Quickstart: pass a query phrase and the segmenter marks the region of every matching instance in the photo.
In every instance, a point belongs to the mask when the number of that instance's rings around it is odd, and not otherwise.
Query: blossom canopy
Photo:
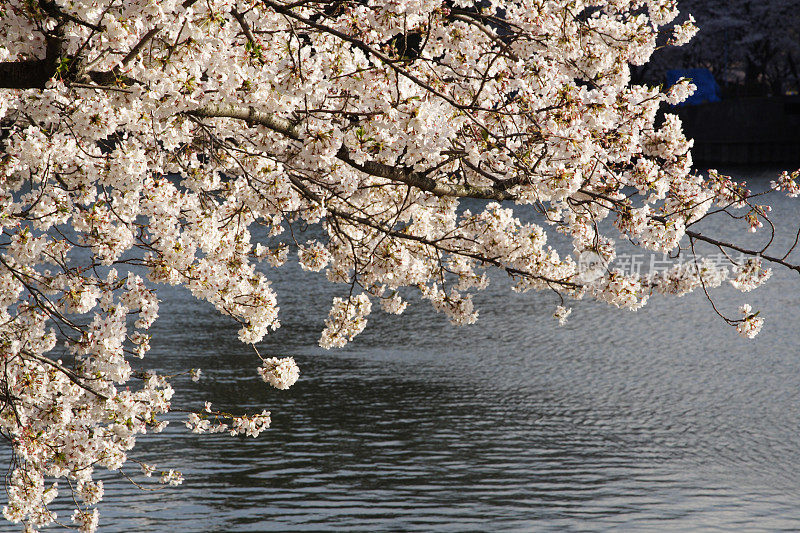
[[[795,269],[783,256],[721,242],[692,228],[712,210],[744,209],[748,229],[758,229],[767,214],[744,187],[713,171],[705,178],[692,169],[691,147],[675,114],[658,115],[663,102],[681,102],[694,88],[687,79],[667,90],[630,84],[630,67],[646,63],[658,45],[685,43],[697,30],[691,22],[675,26],[676,6],[673,0],[333,0],[329,1],[227,0],[5,0],[0,6],[0,355],[0,431],[12,445],[15,463],[3,515],[37,528],[57,519],[49,506],[60,490],[54,479],[74,480],[76,507],[71,519],[83,532],[95,530],[104,486],[93,478],[96,468],[118,470],[129,461],[137,436],[164,428],[174,393],[169,376],[132,370],[131,361],[146,356],[159,307],[158,285],[180,285],[238,323],[241,342],[254,345],[279,326],[279,297],[269,283],[270,272],[296,256],[301,267],[342,285],[319,338],[323,347],[343,346],[363,330],[375,303],[388,313],[402,314],[410,297],[419,296],[458,325],[478,320],[471,294],[488,286],[487,268],[508,273],[516,291],[547,290],[555,293],[554,316],[562,324],[570,314],[567,301],[586,297],[633,311],[654,293],[681,294],[730,282],[748,291],[770,277],[765,261]],[[744,264],[710,264],[648,276],[608,269],[619,236],[649,250],[668,252],[699,241],[754,256]],[[215,410],[209,404],[190,413],[186,424],[192,431],[256,435],[270,425],[270,412],[242,416]],[[284,390],[300,376],[293,358],[266,357],[253,376]],[[747,305],[742,318],[725,319],[747,338],[757,334],[763,320]],[[781,176],[772,187],[797,194],[796,173]],[[171,468],[156,476],[166,485],[180,484],[183,475]],[[596,275],[585,276],[578,257],[598,258]],[[566,236],[571,248],[558,251],[547,239],[556,232]],[[321,228],[313,239],[301,234],[306,225]],[[160,472],[141,463],[144,476]]]

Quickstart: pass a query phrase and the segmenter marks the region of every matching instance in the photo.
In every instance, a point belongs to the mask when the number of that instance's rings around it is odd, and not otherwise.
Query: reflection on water
[[[753,342],[741,338],[712,313],[702,293],[674,299],[656,298],[639,313],[620,312],[592,302],[576,302],[570,323],[559,329],[550,315],[557,302],[548,293],[513,295],[502,278],[478,300],[482,318],[476,326],[458,329],[420,303],[398,318],[376,312],[365,332],[345,350],[325,352],[315,346],[330,299],[341,289],[298,271],[270,273],[280,296],[283,327],[265,342],[261,353],[294,355],[302,368],[301,381],[290,391],[271,390],[256,377],[257,360],[236,338],[236,327],[179,291],[164,300],[149,362],[166,372],[202,367],[202,381],[179,381],[174,405],[196,407],[209,398],[220,408],[273,411],[273,428],[257,439],[188,435],[177,418],[165,434],[140,437],[135,456],[182,470],[188,479],[183,487],[145,493],[122,481],[107,481],[102,523],[110,531],[416,530],[425,531],[578,531],[612,529],[659,530],[736,529],[776,531],[800,529],[800,449],[796,438],[800,419],[800,358],[797,353],[800,288],[797,277],[780,271],[766,288],[746,295],[728,288],[715,291],[718,305],[733,316],[741,303],[750,302],[768,319],[763,331]],[[797,228],[800,216],[788,201],[779,201],[775,216]]]

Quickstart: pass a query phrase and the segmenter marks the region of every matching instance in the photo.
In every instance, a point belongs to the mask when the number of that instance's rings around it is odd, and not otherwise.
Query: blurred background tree
[[[752,96],[777,96],[797,93],[800,88],[800,4],[792,0],[682,0],[679,4],[681,11],[680,22],[693,15],[700,31],[688,45],[679,48],[667,47],[656,52],[651,62],[640,68],[636,73],[636,82],[663,83],[666,70],[677,68],[706,68],[711,71],[722,89],[723,97]]]

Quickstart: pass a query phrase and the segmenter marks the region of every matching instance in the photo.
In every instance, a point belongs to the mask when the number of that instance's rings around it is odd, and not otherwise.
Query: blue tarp
[[[720,88],[710,71],[704,68],[696,68],[692,69],[680,69],[668,70],[666,74],[667,87],[674,85],[681,78],[690,78],[697,89],[694,94],[685,101],[679,105],[695,105],[710,102],[717,102],[721,100],[720,95]]]

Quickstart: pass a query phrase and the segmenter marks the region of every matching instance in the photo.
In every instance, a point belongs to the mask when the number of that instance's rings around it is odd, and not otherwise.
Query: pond
[[[236,412],[272,410],[273,427],[256,439],[193,435],[184,428],[179,415],[163,434],[140,437],[133,456],[184,472],[185,485],[153,492],[139,490],[115,474],[104,474],[107,495],[101,506],[101,531],[291,531],[296,530],[533,531],[745,529],[749,530],[800,530],[800,352],[800,281],[796,273],[778,269],[766,287],[744,295],[727,285],[711,292],[719,309],[738,319],[738,305],[751,303],[767,321],[756,340],[743,339],[717,316],[701,291],[681,298],[655,297],[635,314],[589,301],[574,302],[570,320],[563,328],[551,317],[558,300],[552,293],[512,294],[504,277],[495,275],[490,289],[475,299],[481,314],[477,325],[457,328],[422,302],[413,302],[400,318],[375,311],[365,332],[343,350],[324,351],[316,345],[331,298],[347,290],[327,283],[323,277],[288,268],[269,273],[280,299],[282,327],[258,346],[263,355],[293,355],[301,367],[301,379],[289,392],[270,389],[255,373],[258,362],[251,349],[237,342],[236,325],[179,290],[164,292],[152,350],[144,362],[166,373],[201,367],[202,380],[175,379],[174,407],[200,408],[205,400]],[[786,230],[777,237],[777,251],[790,245],[800,221],[798,203],[776,197],[774,216]],[[745,222],[720,218],[701,228],[717,236],[743,235]],[[776,171],[750,171],[755,188],[765,188]],[[767,237],[758,233],[745,239],[754,246]]]

